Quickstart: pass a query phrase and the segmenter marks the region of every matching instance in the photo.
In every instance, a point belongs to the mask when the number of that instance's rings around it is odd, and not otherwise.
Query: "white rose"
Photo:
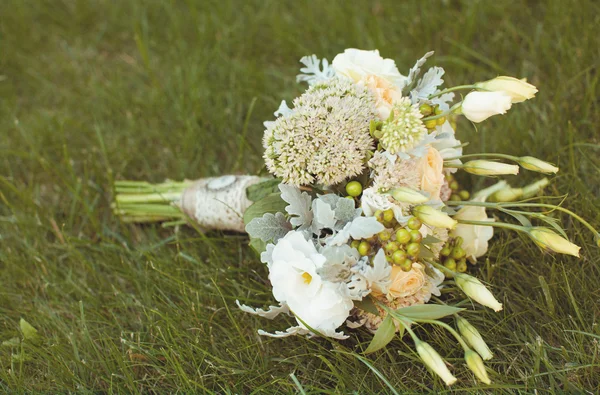
[[[334,332],[338,327],[344,323],[353,307],[353,303],[343,288],[343,284],[324,281],[317,272],[324,264],[326,260],[325,256],[319,253],[312,242],[306,240],[301,232],[291,231],[283,238],[279,240],[273,249],[269,270],[269,279],[273,287],[273,294],[276,300],[287,304],[296,317],[300,326],[307,329],[304,323],[314,329],[325,334]]]
[[[493,227],[489,226],[471,225],[459,223],[451,233],[451,237],[462,237],[463,243],[461,246],[465,251],[469,259],[473,261],[482,256],[487,252],[488,246],[488,241],[493,237]],[[458,211],[452,218],[458,220],[483,221],[493,222],[494,218],[488,218],[484,207],[466,206]]]
[[[393,59],[385,59],[381,57],[378,50],[369,51],[350,48],[345,50],[344,53],[338,55],[333,59],[332,66],[338,75],[343,75],[357,82],[367,75],[372,75],[383,78],[402,89],[406,81],[406,77],[400,74]]]
[[[393,208],[394,204],[390,201],[388,196],[378,193],[375,187],[369,187],[363,191],[361,199],[361,207],[365,216],[368,217],[374,216],[375,212],[379,210],[384,211]]]
[[[472,92],[468,93],[462,103],[461,109],[464,116],[473,122],[478,123],[494,115],[501,114],[505,114],[511,107],[511,102],[512,98],[509,94],[499,91],[501,92]]]

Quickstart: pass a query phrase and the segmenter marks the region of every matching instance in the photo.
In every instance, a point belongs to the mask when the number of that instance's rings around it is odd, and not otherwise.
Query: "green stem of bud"
[[[454,87],[448,88],[436,93],[429,96],[429,99],[431,99],[442,95],[448,93],[460,90],[464,90],[468,89],[472,90],[473,89],[478,89],[476,85],[460,85]]]

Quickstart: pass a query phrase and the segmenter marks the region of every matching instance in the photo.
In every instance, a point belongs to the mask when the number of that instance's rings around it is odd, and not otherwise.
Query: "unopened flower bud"
[[[469,297],[482,305],[490,308],[497,312],[502,310],[502,306],[486,286],[481,283],[477,278],[463,273],[454,273],[455,281],[458,287],[462,289],[465,294]]]
[[[490,200],[498,202],[510,202],[518,200],[523,194],[523,189],[509,187],[504,189],[500,190],[492,195]]]
[[[396,201],[412,204],[419,204],[427,202],[429,199],[421,193],[410,188],[404,187],[400,187],[392,190],[391,194]]]
[[[482,160],[475,160],[464,163],[461,167],[465,171],[472,174],[487,176],[504,175],[511,174],[516,175],[519,171],[519,166],[498,162]]]
[[[555,252],[580,257],[579,253],[580,247],[572,243],[548,228],[542,227],[535,227],[528,230],[529,235],[537,245],[544,249],[550,250]]]
[[[418,340],[415,343],[417,352],[424,363],[435,373],[440,376],[447,385],[451,385],[456,382],[457,379],[454,377],[447,367],[445,362],[439,354],[428,343]]]
[[[511,107],[512,98],[509,94],[502,92],[469,92],[466,96],[461,105],[461,111],[465,116],[468,119],[473,122],[478,123],[494,115],[501,114],[505,114]]]
[[[519,157],[518,163],[524,168],[529,170],[547,174],[554,174],[558,172],[559,168],[547,162],[541,160],[534,157],[529,156]]]
[[[490,80],[483,82],[476,83],[475,86],[489,91],[499,92],[503,92],[510,95],[512,103],[518,103],[533,98],[538,91],[536,87],[524,81],[513,77],[504,76],[500,76]]]
[[[488,376],[486,371],[485,366],[480,356],[475,351],[471,350],[467,350],[465,353],[465,359],[468,367],[475,375],[480,381],[486,384],[492,383]]]
[[[453,219],[447,214],[430,206],[424,205],[413,208],[413,215],[426,224],[434,227],[441,228],[453,229],[456,227],[457,221]]]
[[[523,192],[523,196],[521,196],[525,199],[532,197],[536,195],[545,187],[549,184],[549,180],[547,178],[543,178],[543,179],[537,181],[522,188]]]
[[[481,335],[475,327],[465,319],[461,317],[457,317],[457,325],[460,333],[470,346],[474,348],[477,353],[485,360],[489,360],[494,356],[483,339]]]

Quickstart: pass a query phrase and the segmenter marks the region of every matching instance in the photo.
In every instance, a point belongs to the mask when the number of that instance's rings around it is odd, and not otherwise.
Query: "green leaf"
[[[279,192],[275,193],[271,193],[260,200],[252,204],[244,213],[243,219],[246,225],[253,219],[258,217],[262,217],[266,213],[273,213],[280,212],[285,213],[285,208],[287,204],[280,196]]]
[[[379,327],[375,333],[373,338],[364,353],[367,354],[377,351],[386,346],[393,338],[395,334],[396,329],[393,318],[388,314],[382,322]]]
[[[252,185],[247,188],[246,193],[248,199],[254,202],[258,201],[270,194],[278,191],[278,186],[282,181],[279,179],[265,179],[267,180]]]
[[[20,345],[21,341],[21,339],[17,337],[15,337],[8,340],[2,342],[2,346],[7,347],[16,347]]]
[[[258,256],[260,256],[260,254],[266,250],[266,247],[267,243],[258,238],[251,238],[249,244],[250,247],[255,251]]]
[[[35,328],[25,320],[21,317],[19,324],[22,333],[25,340],[28,341],[34,342],[40,340],[40,336]]]
[[[440,243],[443,241],[431,235],[427,235],[422,241],[423,244],[435,244]]]
[[[422,247],[420,251],[420,258],[425,259],[434,259],[435,257],[434,253],[428,248],[424,246]]]
[[[366,297],[361,301],[355,301],[354,304],[357,308],[366,312],[373,314],[377,316],[379,315],[379,312],[373,301],[370,297]]]
[[[431,320],[439,319],[459,312],[465,310],[464,308],[459,308],[451,306],[434,304],[426,304],[424,305],[417,305],[401,308],[395,311],[395,313],[416,321],[424,319]]]

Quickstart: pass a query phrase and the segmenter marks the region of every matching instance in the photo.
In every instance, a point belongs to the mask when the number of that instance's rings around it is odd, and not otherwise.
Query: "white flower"
[[[365,216],[368,217],[374,216],[375,212],[379,210],[384,211],[393,208],[394,204],[390,201],[387,195],[384,195],[377,192],[376,188],[370,187],[363,191],[361,199],[361,207]]]
[[[389,117],[394,104],[398,101],[402,99],[402,94],[400,89],[385,78],[372,75],[367,75],[360,79],[357,84],[359,86],[364,86],[372,92],[375,98],[375,104],[380,120],[385,120]]]
[[[580,247],[572,243],[568,240],[557,234],[549,228],[539,227],[533,227],[528,232],[533,241],[539,246],[544,249],[560,253],[580,257],[579,253]]]
[[[325,263],[326,257],[318,252],[312,242],[306,240],[301,232],[290,231],[284,238],[280,239],[273,249],[269,269],[269,278],[273,287],[273,294],[276,300],[287,305],[296,317],[300,327],[304,328],[308,326],[324,334],[334,333],[336,328],[343,324],[353,307],[353,303],[344,288],[345,284],[325,281],[319,276],[318,271]]]
[[[435,141],[431,143],[431,146],[438,150],[440,154],[447,164],[458,165],[462,164],[461,159],[455,159],[449,160],[447,159],[461,157],[463,153],[463,151],[460,140],[456,139],[454,130],[447,120],[442,126],[437,128],[440,132],[436,137]],[[451,168],[447,169],[450,173],[454,173],[459,169]]]
[[[385,59],[381,57],[378,50],[369,51],[350,48],[345,50],[343,54],[339,54],[333,59],[332,66],[339,75],[343,75],[357,82],[366,76],[371,75],[383,78],[395,85],[401,88],[404,84],[406,80],[405,76],[401,75],[396,66],[394,60],[390,59]]]
[[[445,362],[439,354],[427,343],[419,340],[415,340],[416,349],[420,357],[425,364],[435,373],[440,376],[447,385],[451,385],[455,383],[457,379],[455,378],[449,370]]]
[[[459,223],[451,233],[451,237],[462,237],[463,241],[461,246],[467,254],[467,258],[473,261],[482,256],[487,252],[488,246],[488,242],[493,236],[493,226],[472,225]],[[458,211],[453,217],[456,220],[483,221],[493,222],[494,218],[488,218],[484,207],[472,206],[466,206]]]
[[[490,80],[474,84],[479,88],[482,88],[489,91],[503,92],[511,96],[512,103],[518,103],[533,98],[538,91],[536,87],[524,81],[513,77],[504,76],[500,76]]]
[[[502,92],[469,92],[466,96],[462,103],[461,109],[466,118],[473,122],[478,123],[494,115],[501,114],[505,114],[511,107],[511,97],[509,94]]]

